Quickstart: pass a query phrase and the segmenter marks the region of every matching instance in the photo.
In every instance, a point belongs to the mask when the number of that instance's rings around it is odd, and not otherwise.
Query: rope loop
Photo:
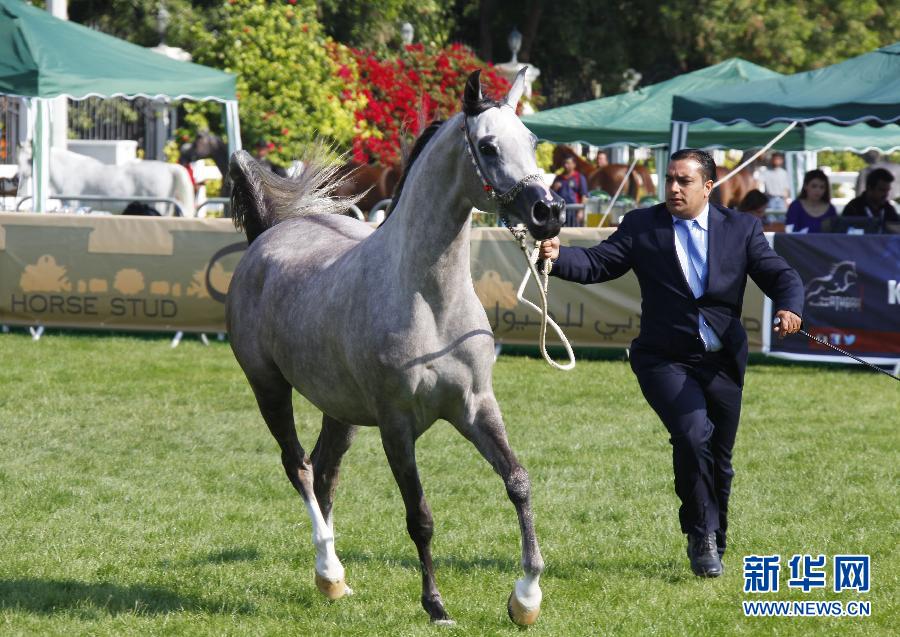
[[[536,266],[538,260],[540,241],[534,241],[532,246],[528,246],[527,231],[523,225],[513,226],[506,224],[526,258],[528,267],[517,291],[517,300],[539,312],[541,316],[541,323],[539,341],[539,346],[544,360],[551,366],[559,370],[568,371],[574,368],[576,363],[571,345],[559,326],[549,315],[548,308],[549,273],[552,266],[552,260],[546,258],[543,263],[543,276],[539,275]],[[549,356],[546,346],[546,335],[548,322],[551,325],[565,347],[569,362],[565,364],[558,363]],[[524,291],[530,277],[534,276],[541,298],[541,306],[539,307],[524,297]]]

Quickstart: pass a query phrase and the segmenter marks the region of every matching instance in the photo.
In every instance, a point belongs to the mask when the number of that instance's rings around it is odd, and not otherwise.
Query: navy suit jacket
[[[677,258],[672,217],[663,203],[650,208],[634,210],[625,215],[618,229],[606,240],[590,248],[563,247],[550,273],[563,279],[583,283],[597,283],[617,278],[633,269],[639,281],[642,298],[641,332],[632,344],[634,353],[645,351],[671,360],[684,360],[702,353],[703,345],[699,335],[699,317],[701,313],[720,339],[732,365],[730,371],[738,384],[742,386],[748,351],[747,336],[740,321],[747,274],[773,302],[774,311],[788,310],[801,317],[804,294],[802,280],[786,261],[772,250],[763,234],[760,221],[752,215],[735,211],[710,203],[709,216],[708,260],[709,272],[707,289],[703,296],[694,298]]]

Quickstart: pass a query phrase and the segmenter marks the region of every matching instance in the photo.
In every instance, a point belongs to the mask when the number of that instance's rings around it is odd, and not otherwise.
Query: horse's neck
[[[229,164],[228,148],[224,141],[220,138],[216,138],[211,146],[211,157],[222,175],[223,182],[228,178],[228,162]]]
[[[371,238],[382,241],[398,283],[425,296],[431,303],[439,304],[470,285],[470,212],[472,204],[464,194],[464,185],[475,177],[464,172],[472,169],[462,145],[462,134],[458,129],[458,118],[452,118],[428,144],[408,175],[398,204],[385,225]]]

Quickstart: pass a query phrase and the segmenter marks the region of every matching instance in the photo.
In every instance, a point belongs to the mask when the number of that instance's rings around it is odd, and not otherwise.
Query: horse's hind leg
[[[448,624],[453,623],[444,609],[443,602],[436,584],[430,547],[430,543],[433,533],[433,519],[421,485],[415,459],[415,439],[412,426],[381,429],[383,446],[393,474],[400,489],[406,510],[407,530],[417,549],[422,573],[422,596],[421,601],[432,622]]]
[[[279,375],[278,379],[270,375],[265,382],[255,383],[251,381],[261,414],[281,449],[282,462],[289,480],[304,500],[312,525],[312,537],[316,552],[315,581],[321,592],[333,600],[353,592],[344,584],[344,570],[335,553],[333,533],[322,514],[316,499],[312,464],[299,442],[296,431],[291,400],[291,386]]]
[[[356,426],[346,424],[327,415],[323,415],[321,432],[311,455],[314,475],[314,487],[316,498],[323,516],[333,532],[333,519],[332,512],[334,493],[337,485],[340,465],[343,456],[349,448],[357,430]]]
[[[509,497],[517,511],[522,543],[522,565],[525,575],[518,580],[508,602],[508,612],[511,619],[520,626],[534,623],[539,615],[542,595],[539,585],[539,578],[544,566],[534,529],[533,514],[531,508],[531,488],[528,474],[518,461],[508,442],[505,429],[496,399],[492,395],[480,401],[468,414],[452,423],[481,453],[503,480]]]

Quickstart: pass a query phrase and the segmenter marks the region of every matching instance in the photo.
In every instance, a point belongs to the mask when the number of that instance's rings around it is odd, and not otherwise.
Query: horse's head
[[[208,158],[213,156],[214,147],[218,139],[207,130],[201,129],[193,142],[182,144],[180,148],[180,156],[183,162],[193,162],[204,158]]]
[[[509,224],[523,223],[535,239],[546,239],[557,235],[565,217],[565,201],[544,184],[542,169],[538,168],[535,158],[536,138],[522,123],[516,114],[516,108],[525,86],[525,68],[517,75],[507,96],[499,101],[485,98],[482,93],[479,71],[474,72],[467,81],[463,102],[463,132],[467,149],[480,182],[481,191],[472,198],[478,208],[490,212],[497,212]]]
[[[577,159],[577,153],[570,147],[566,145],[556,145],[553,150],[552,157],[552,162],[550,168],[550,172],[556,172],[563,168],[564,163],[567,158],[572,157]]]

